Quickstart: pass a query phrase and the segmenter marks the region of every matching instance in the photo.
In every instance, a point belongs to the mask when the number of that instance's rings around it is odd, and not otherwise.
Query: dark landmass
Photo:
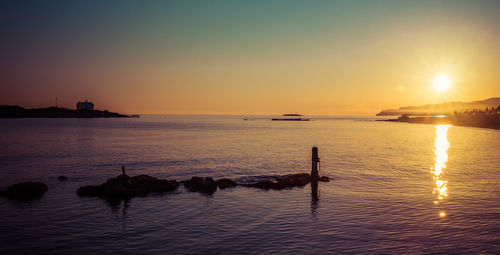
[[[273,118],[272,121],[310,121],[310,119],[296,118]]]
[[[58,107],[38,108],[26,109],[19,106],[1,105],[0,108],[0,118],[99,118],[122,117],[130,117],[130,116],[112,112],[107,111],[93,110],[75,110],[64,108]]]
[[[0,195],[7,198],[17,200],[33,200],[38,199],[43,196],[43,194],[49,189],[45,184],[38,182],[21,182],[23,183],[18,183],[11,186],[4,190],[0,191]]]
[[[411,123],[431,124],[438,125],[447,125],[460,126],[471,127],[488,128],[500,130],[500,105],[494,114],[492,109],[492,111],[488,113],[475,112],[469,113],[456,113],[448,116],[440,117],[411,117],[407,115],[403,115],[397,119],[385,120],[386,121],[404,122]]]
[[[76,191],[79,196],[96,197],[100,197],[109,200],[124,200],[139,196],[144,196],[154,192],[167,192],[175,190],[179,185],[177,181],[173,180],[162,180],[146,175],[142,175],[131,177],[122,174],[114,178],[109,179],[103,184],[95,186],[90,185],[81,187]]]
[[[413,106],[401,107],[397,109],[390,109],[384,110],[376,114],[378,116],[400,116],[406,114],[412,116],[428,116],[447,115],[452,114],[455,112],[463,112],[468,110],[477,109],[483,109],[487,108],[496,107],[500,104],[500,97],[495,97],[480,101],[466,102],[451,102],[440,104],[431,104],[420,106]]]
[[[296,114],[284,114],[281,116],[303,116],[303,115],[295,113]]]

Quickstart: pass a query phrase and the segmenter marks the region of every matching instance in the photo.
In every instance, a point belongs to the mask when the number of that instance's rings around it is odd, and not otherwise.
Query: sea
[[[275,116],[146,115],[136,118],[78,119],[0,119],[0,189],[22,181],[38,181],[47,184],[49,189],[41,199],[33,201],[17,201],[0,198],[0,254],[500,254],[500,131],[478,128],[377,121],[380,117],[343,117],[303,116],[311,121],[270,121]],[[130,176],[145,174],[164,179],[186,180],[194,176],[234,179],[241,184],[274,176],[311,171],[311,150],[313,146],[319,147],[320,175],[330,177],[331,182],[319,182],[318,200],[314,199],[310,185],[282,190],[264,190],[240,186],[217,191],[210,195],[189,191],[182,186],[173,192],[137,197],[125,202],[112,203],[99,198],[79,197],[75,191],[83,185],[96,185],[121,174],[122,165]],[[62,175],[69,177],[65,182],[57,179]]]

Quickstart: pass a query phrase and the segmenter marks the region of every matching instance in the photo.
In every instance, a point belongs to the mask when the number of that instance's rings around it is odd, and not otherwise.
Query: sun
[[[451,81],[448,76],[444,75],[439,75],[434,78],[433,85],[436,90],[440,92],[444,92],[444,91],[448,90],[451,84]]]

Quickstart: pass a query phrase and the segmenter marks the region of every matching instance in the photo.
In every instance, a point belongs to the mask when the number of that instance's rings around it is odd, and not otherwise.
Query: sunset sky
[[[1,1],[0,6],[0,85],[0,104],[14,104],[26,107],[44,107],[54,105],[56,96],[60,106],[74,108],[77,101],[87,99],[94,102],[97,108],[126,113],[153,114],[280,114],[290,112],[317,115],[372,115],[383,109],[449,101],[468,101],[481,100],[500,95],[500,1],[267,1]],[[433,78],[445,74],[451,79],[451,87],[442,93],[432,87]]]

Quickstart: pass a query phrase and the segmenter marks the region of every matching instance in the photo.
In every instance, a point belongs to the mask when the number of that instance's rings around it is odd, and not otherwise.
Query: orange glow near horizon
[[[67,8],[81,13],[58,12],[59,8],[48,8],[47,13],[53,19],[40,21],[41,27],[28,26],[23,16],[5,23],[12,27],[5,36],[5,55],[0,61],[1,104],[18,105],[28,108],[53,106],[57,97],[59,106],[73,109],[78,101],[87,99],[95,104],[96,109],[132,114],[217,114],[272,115],[293,112],[309,115],[373,115],[385,109],[441,103],[452,101],[470,102],[500,96],[499,56],[500,26],[496,26],[497,14],[494,8],[471,3],[438,6],[434,3],[344,2],[330,1],[304,6],[300,1],[287,3],[286,11],[279,5],[262,6],[252,2],[240,1],[230,12],[214,3],[210,12],[205,10],[205,4],[188,4],[182,1],[174,3],[160,2],[155,7],[140,4],[145,10],[135,16],[122,5],[117,4],[108,11],[124,19],[115,22],[102,12],[93,13],[91,8]],[[447,74],[454,84],[445,93],[437,93],[431,83],[436,74]],[[438,90],[446,90],[449,79],[439,78]],[[87,29],[74,29],[93,20],[100,23]],[[70,0],[62,5],[73,5]]]

